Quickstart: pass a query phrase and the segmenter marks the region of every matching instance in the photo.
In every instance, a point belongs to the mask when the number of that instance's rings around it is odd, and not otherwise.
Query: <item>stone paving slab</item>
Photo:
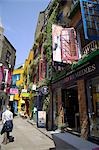
[[[93,149],[97,148],[97,150],[99,150],[99,145],[93,143],[89,141],[82,139],[84,138],[78,137],[76,136],[66,132],[67,133],[56,133],[52,135],[55,142],[56,148],[58,150],[66,149],[77,150],[95,150]]]
[[[98,145],[91,142],[83,139],[74,135],[71,134],[67,132],[65,133],[60,133],[60,131],[48,131],[44,128],[38,128],[36,124],[33,120],[28,120],[29,124],[30,123],[41,132],[47,136],[51,139],[54,140],[55,146],[56,146],[56,150],[95,150],[93,149],[98,147],[98,150],[99,150],[99,146]],[[55,150],[55,148],[52,148],[52,150],[54,149]]]

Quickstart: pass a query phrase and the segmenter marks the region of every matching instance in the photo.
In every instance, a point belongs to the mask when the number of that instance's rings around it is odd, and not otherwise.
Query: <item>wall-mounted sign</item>
[[[99,0],[80,0],[81,10],[83,23],[84,29],[85,39],[94,40],[99,40]]]

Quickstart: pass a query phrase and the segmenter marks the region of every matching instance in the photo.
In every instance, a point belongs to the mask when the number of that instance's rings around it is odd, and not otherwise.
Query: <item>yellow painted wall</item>
[[[13,75],[20,74],[20,80],[17,81],[16,84],[18,86],[23,84],[23,77],[24,67],[23,67],[19,69],[15,69],[13,72]]]
[[[18,86],[24,85],[24,89],[27,89],[27,85],[25,85],[26,76],[24,77],[23,73],[24,75],[24,71],[27,75],[28,73],[28,68],[31,63],[33,60],[33,50],[30,50],[28,57],[25,61],[24,66],[23,66],[20,68],[18,68],[13,71],[13,75],[20,74],[20,80],[17,81],[16,84]],[[18,100],[18,112],[22,111],[21,110],[21,105],[23,102],[21,95],[21,93],[19,97],[19,94],[16,94],[14,98],[16,100]]]
[[[23,78],[24,66],[23,66],[19,68],[18,68],[13,71],[13,75],[20,74],[20,81],[19,79],[16,83],[17,86],[22,86],[23,84]],[[17,100],[18,100],[18,112],[20,112],[21,108],[20,110],[21,104],[21,99],[19,93],[17,94],[15,94],[14,99]]]
[[[28,70],[29,66],[33,60],[34,58],[34,54],[32,48],[29,53],[28,57],[25,61],[24,66],[24,71],[28,76]],[[25,81],[26,80],[26,76],[23,80]],[[28,85],[24,85],[25,87],[24,88],[28,87],[26,86]],[[28,80],[28,79],[27,78],[27,80]],[[27,83],[28,83],[28,82],[27,81]]]

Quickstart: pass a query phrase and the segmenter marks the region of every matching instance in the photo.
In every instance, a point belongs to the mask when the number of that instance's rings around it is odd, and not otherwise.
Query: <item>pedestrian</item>
[[[3,127],[1,131],[1,134],[4,134],[3,142],[1,143],[6,144],[9,142],[10,135],[9,135],[11,131],[12,133],[13,125],[13,114],[10,110],[10,108],[7,104],[6,109],[2,114],[2,119]]]

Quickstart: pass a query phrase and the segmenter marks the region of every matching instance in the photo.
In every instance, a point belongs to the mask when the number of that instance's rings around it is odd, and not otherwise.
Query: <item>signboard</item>
[[[0,66],[0,85],[1,85],[4,75],[4,71],[3,66]]]
[[[99,0],[80,0],[81,9],[83,24],[84,29],[85,39],[94,40],[99,40]]]
[[[71,28],[64,28],[61,26],[56,25],[52,25],[52,35],[53,51],[53,61],[67,63],[68,65],[68,63],[70,64],[74,61],[78,60],[78,46],[76,38],[76,33],[74,28],[73,27]]]
[[[46,127],[46,111],[38,111],[38,119],[37,122],[38,120],[37,124],[38,122],[38,127]]]
[[[46,93],[47,95],[49,91],[47,86],[43,86],[41,89],[42,94],[46,95]]]
[[[8,71],[7,84],[10,85],[11,85],[12,78],[12,74],[11,70],[8,70]]]
[[[16,88],[10,88],[10,94],[18,94],[18,89]]]
[[[33,84],[32,86],[32,90],[35,91],[36,91],[36,84]]]
[[[13,101],[14,99],[14,95],[10,95],[10,101]]]
[[[61,36],[60,34],[61,38],[61,51],[62,55],[61,53],[62,57],[62,62],[69,63],[70,65],[73,61],[78,60],[78,46],[76,38],[76,33],[74,28],[63,28],[61,32]]]
[[[53,61],[60,62],[62,62],[61,57],[61,49],[60,36],[62,30],[62,26],[60,26],[53,24],[52,27],[52,40],[53,54]]]
[[[21,93],[27,93],[27,89],[22,89]]]
[[[29,98],[30,97],[30,93],[21,93],[22,98],[23,97],[25,97]]]

